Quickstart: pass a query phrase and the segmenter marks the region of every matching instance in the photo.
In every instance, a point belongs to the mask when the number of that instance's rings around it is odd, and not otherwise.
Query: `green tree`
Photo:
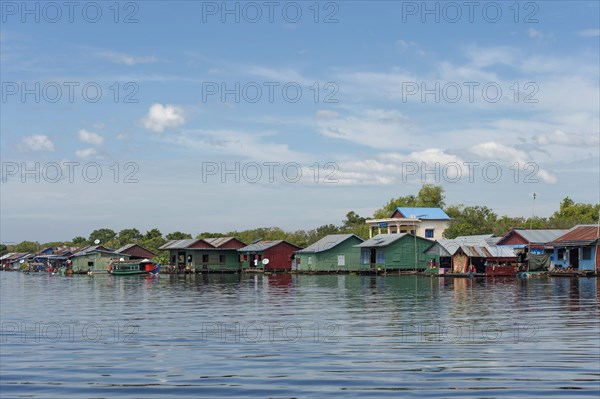
[[[158,248],[165,244],[166,240],[163,238],[162,234],[159,229],[155,228],[146,232],[146,233],[138,243],[142,246],[153,252],[158,254],[159,252]]]
[[[600,211],[600,204],[592,205],[594,204],[575,203],[570,197],[566,197],[561,201],[559,210],[552,215],[549,220],[549,225],[550,225],[556,228],[570,228],[578,224],[594,224],[598,223]]]
[[[445,204],[445,200],[444,191],[443,187],[429,184],[424,184],[420,190],[417,196],[417,206],[421,207],[444,208]]]
[[[8,253],[8,247],[6,245],[2,244],[0,244],[0,256],[2,256]]]
[[[166,237],[165,235],[166,240],[176,240],[191,239],[192,237],[192,235],[188,233],[185,233],[178,231],[167,234]]]
[[[13,251],[16,252],[29,253],[33,253],[37,252],[40,248],[40,244],[38,242],[26,241],[22,241],[21,243],[17,244],[13,247]]]
[[[447,213],[452,219],[449,224],[449,226],[444,233],[444,238],[454,238],[458,236],[489,234],[493,233],[497,219],[497,215],[489,208],[484,206],[465,206],[460,205],[447,208]]]
[[[108,245],[108,242],[116,238],[117,234],[111,229],[107,228],[102,228],[93,231],[90,235],[89,240],[90,243],[94,243],[97,240],[99,240],[100,245]]]
[[[81,236],[76,236],[78,237],[74,237],[71,241],[72,244],[77,246],[82,245],[80,246],[86,245],[88,244],[88,240],[85,238]]]
[[[140,231],[136,228],[131,228],[127,229],[122,229],[118,234],[118,245],[121,246],[132,243],[137,243],[143,236]]]

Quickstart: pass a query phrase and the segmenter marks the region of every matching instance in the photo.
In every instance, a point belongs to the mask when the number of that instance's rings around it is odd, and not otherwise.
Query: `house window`
[[[187,261],[188,263],[192,263],[192,255],[188,255],[187,257]]]
[[[591,260],[591,247],[583,247],[582,250],[582,260]]]
[[[209,255],[207,254],[203,254],[202,257],[202,262],[204,263],[208,263],[209,261]]]
[[[369,249],[362,249],[361,254],[361,263],[364,264],[369,264],[370,262],[370,253]]]
[[[298,265],[301,264],[301,257],[300,256],[296,258],[296,262]]]
[[[434,229],[426,229],[425,232],[425,238],[433,238],[434,236]]]
[[[376,263],[379,264],[384,264],[385,262],[385,250],[381,249],[378,249],[376,253]]]
[[[558,249],[557,252],[557,260],[564,260],[564,249]]]
[[[226,262],[226,258],[225,255],[219,255],[219,261],[220,263],[224,263]]]
[[[312,264],[312,258],[310,255],[307,260],[307,264],[310,265]]]
[[[94,266],[94,262],[92,261],[88,261],[88,267],[93,267]]]
[[[171,264],[173,264],[173,266],[176,262],[176,255],[172,255],[171,258]]]

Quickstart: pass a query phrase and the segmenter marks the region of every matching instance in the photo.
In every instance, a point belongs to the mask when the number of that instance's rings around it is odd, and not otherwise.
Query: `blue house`
[[[567,233],[557,238],[551,243],[554,248],[554,262],[556,267],[563,268],[571,268],[577,270],[583,270],[592,271],[600,269],[600,254],[598,250],[599,239],[598,234],[598,225],[578,225],[569,230]]]

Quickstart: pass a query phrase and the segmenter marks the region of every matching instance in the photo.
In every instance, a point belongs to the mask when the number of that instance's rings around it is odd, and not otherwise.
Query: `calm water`
[[[66,277],[0,272],[2,338],[0,397],[66,398],[141,397],[425,397],[598,397],[600,393],[600,289],[597,279],[533,278],[527,281],[447,279],[409,276],[250,276],[228,275],[147,278],[100,275]]]

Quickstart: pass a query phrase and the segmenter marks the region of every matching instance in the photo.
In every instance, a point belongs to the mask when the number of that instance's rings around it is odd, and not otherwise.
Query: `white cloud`
[[[539,167],[539,165],[531,160],[527,153],[510,146],[505,145],[501,143],[491,141],[489,142],[481,143],[471,147],[469,151],[481,159],[488,160],[499,160],[513,165],[521,169],[529,171],[532,165],[537,169],[535,172],[537,176],[541,178],[546,183],[556,183],[557,179],[553,174]]]
[[[297,162],[301,163],[305,161],[305,155],[301,153],[291,150],[287,144],[273,142],[266,139],[276,135],[273,133],[266,133],[254,134],[249,132],[230,130],[193,130],[174,135],[168,137],[168,142],[173,142],[185,148],[192,149],[197,153],[204,152],[209,154],[230,155],[242,157],[248,159],[267,161]]]
[[[588,37],[596,37],[600,36],[600,29],[594,28],[590,28],[592,29],[587,29],[579,31],[578,34],[579,36]]]
[[[531,38],[541,37],[542,35],[543,34],[539,31],[533,28],[529,28],[528,32],[528,36]]]
[[[363,112],[359,115],[353,115],[344,117],[334,112],[328,111],[319,111],[317,114],[317,126],[319,133],[325,136],[340,139],[375,148],[406,148],[410,136],[415,134],[415,130],[411,121],[406,117],[400,113],[394,110],[370,109]]]
[[[31,136],[27,136],[22,139],[23,144],[30,150],[35,151],[54,151],[54,143],[45,135],[33,135]]]
[[[184,112],[182,108],[174,105],[164,105],[156,103],[152,105],[149,109],[148,113],[141,121],[144,128],[159,133],[163,132],[167,128],[171,128],[179,126],[185,123]]]
[[[75,153],[78,158],[83,159],[88,159],[94,157],[97,153],[96,149],[92,148],[85,148],[87,149],[76,150]]]
[[[115,52],[111,51],[100,53],[100,56],[114,63],[127,65],[128,66],[132,66],[138,64],[149,63],[153,63],[157,61],[156,57],[154,55],[150,56],[135,56],[124,53]]]
[[[78,136],[80,141],[90,144],[95,145],[101,145],[104,141],[104,137],[101,136],[93,132],[88,131],[84,129],[82,129],[78,131]]]
[[[535,136],[533,140],[536,144],[544,146],[549,145],[555,145],[577,147],[585,147],[597,145],[599,143],[600,139],[597,134],[583,135],[585,134],[566,133],[561,130],[557,130],[551,134]]]

